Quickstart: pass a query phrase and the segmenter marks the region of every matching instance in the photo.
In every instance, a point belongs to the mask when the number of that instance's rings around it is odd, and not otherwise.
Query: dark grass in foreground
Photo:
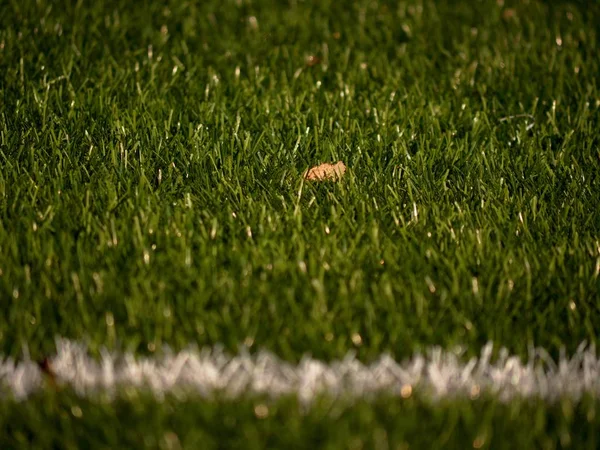
[[[211,401],[168,396],[161,402],[134,392],[122,396],[116,401],[82,399],[73,394],[48,392],[27,403],[0,402],[0,427],[3,431],[0,440],[1,448],[125,448],[204,449],[229,448],[252,449],[277,448],[300,449],[318,448],[333,449],[485,448],[498,449],[554,449],[558,448],[597,449],[600,437],[599,402],[586,398],[578,405],[566,400],[551,406],[533,401],[515,401],[508,405],[489,398],[432,403],[421,399],[382,398],[373,402],[344,403],[323,398],[306,412],[293,398],[272,402],[257,399],[232,402],[227,400]]]

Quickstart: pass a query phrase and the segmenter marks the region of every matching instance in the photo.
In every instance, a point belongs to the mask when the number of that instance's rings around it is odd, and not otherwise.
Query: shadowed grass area
[[[487,398],[431,403],[418,398],[383,398],[370,402],[349,403],[323,398],[309,411],[304,411],[293,398],[273,402],[253,398],[239,402],[189,399],[168,396],[157,405],[154,399],[133,392],[113,402],[105,399],[85,400],[67,392],[49,393],[24,404],[0,402],[0,425],[4,431],[0,443],[6,448],[26,447],[45,448],[160,448],[167,449],[190,448],[241,448],[246,449],[277,448],[306,449],[315,447],[328,449],[349,448],[399,449],[410,448],[549,448],[594,449],[598,444],[598,402],[587,398],[577,405],[567,400],[551,406],[536,402],[515,401],[509,405]]]

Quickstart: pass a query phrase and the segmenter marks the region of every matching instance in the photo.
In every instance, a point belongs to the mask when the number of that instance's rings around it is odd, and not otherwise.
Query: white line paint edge
[[[56,381],[74,389],[80,395],[99,393],[113,393],[122,388],[146,389],[160,396],[177,389],[204,397],[217,393],[233,399],[250,394],[261,394],[276,398],[285,395],[296,395],[303,404],[310,404],[318,395],[325,394],[354,399],[379,394],[405,397],[420,391],[434,399],[458,397],[475,398],[484,393],[494,395],[505,402],[515,397],[534,397],[549,401],[565,397],[576,400],[586,393],[600,399],[600,360],[594,347],[582,345],[570,359],[563,355],[556,364],[543,349],[532,349],[527,363],[503,350],[492,362],[493,344],[486,345],[478,358],[466,359],[457,353],[435,348],[401,362],[384,355],[370,365],[364,365],[351,354],[342,360],[326,363],[307,356],[296,365],[284,361],[265,351],[252,355],[244,352],[236,356],[229,356],[219,348],[199,350],[192,349],[175,353],[167,351],[161,357],[141,357],[104,351],[100,359],[93,359],[83,343],[58,338],[56,355],[49,361]],[[37,364],[28,359],[17,361],[2,358],[0,362],[0,397],[10,396],[22,400],[45,387],[44,374]]]

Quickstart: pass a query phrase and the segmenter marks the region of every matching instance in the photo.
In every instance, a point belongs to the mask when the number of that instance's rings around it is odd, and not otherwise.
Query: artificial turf
[[[154,398],[132,391],[116,401],[99,398],[90,400],[65,391],[59,394],[50,392],[25,404],[0,403],[0,426],[3,430],[0,441],[3,448],[111,448],[216,449],[220,448],[243,449],[283,448],[288,449],[439,449],[443,448],[540,449],[572,448],[577,449],[597,449],[600,438],[597,400],[586,398],[577,404],[567,400],[549,407],[543,402],[518,400],[509,405],[487,398],[448,401],[433,404],[419,399],[381,398],[351,404],[323,398],[307,412],[291,397],[271,404],[260,399],[209,401],[169,396],[157,406]]]
[[[41,359],[54,351],[54,336],[86,340],[92,350],[105,346],[150,354],[166,344],[174,348],[221,343],[234,353],[242,342],[295,361],[307,352],[329,361],[355,349],[362,360],[369,361],[385,351],[400,359],[430,345],[461,346],[474,355],[489,340],[523,357],[532,343],[556,355],[563,346],[570,353],[584,340],[597,345],[600,319],[600,93],[598,88],[600,7],[596,2],[310,1],[90,2],[0,1],[0,296],[4,304],[0,322],[0,350],[3,355]],[[349,169],[339,182],[307,182],[302,177],[307,167],[342,160]]]

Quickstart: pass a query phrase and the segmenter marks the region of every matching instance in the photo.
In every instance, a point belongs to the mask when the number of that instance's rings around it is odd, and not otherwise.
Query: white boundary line
[[[594,348],[582,345],[571,358],[563,356],[555,364],[543,349],[531,350],[529,360],[525,363],[505,350],[499,351],[499,357],[491,361],[493,347],[491,343],[482,348],[480,357],[467,360],[457,353],[435,348],[399,363],[385,354],[372,364],[364,365],[351,355],[342,360],[326,363],[306,356],[296,365],[281,360],[264,350],[254,355],[243,352],[237,356],[229,356],[218,347],[199,351],[194,349],[173,353],[167,350],[161,357],[135,357],[131,354],[110,353],[104,350],[99,360],[90,357],[84,344],[66,339],[57,339],[57,353],[49,362],[53,376],[57,383],[72,387],[79,395],[87,395],[94,392],[113,393],[118,389],[130,387],[146,389],[160,396],[178,389],[205,397],[218,393],[232,399],[248,394],[262,394],[275,398],[284,395],[296,395],[303,404],[310,404],[318,395],[326,393],[335,397],[362,398],[377,394],[408,397],[415,391],[424,393],[434,399],[453,397],[475,398],[484,393],[495,395],[504,402],[516,397],[535,397],[550,401],[565,397],[577,400],[585,393],[600,399],[600,360]],[[37,364],[26,358],[22,362],[0,359],[0,398],[10,395],[22,400],[45,387],[44,374]]]

